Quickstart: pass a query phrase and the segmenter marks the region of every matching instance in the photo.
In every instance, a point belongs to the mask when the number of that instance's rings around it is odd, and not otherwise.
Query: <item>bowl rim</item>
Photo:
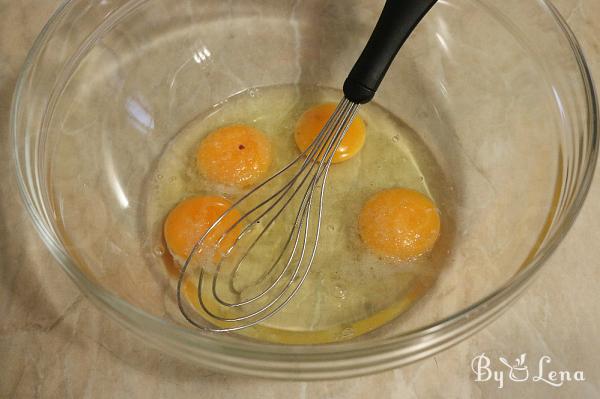
[[[393,337],[381,338],[373,342],[349,342],[324,345],[287,345],[246,342],[235,342],[220,335],[198,335],[196,331],[166,321],[135,307],[89,279],[69,256],[52,238],[52,233],[44,223],[27,188],[27,180],[22,171],[23,162],[19,157],[17,116],[27,77],[34,65],[34,61],[53,32],[56,25],[71,5],[79,0],[63,0],[36,38],[19,73],[11,105],[10,124],[12,147],[20,196],[39,235],[61,267],[87,297],[122,325],[147,339],[150,343],[167,352],[217,370],[253,376],[288,379],[324,379],[348,377],[374,373],[411,363],[450,347],[478,331],[500,315],[525,289],[571,228],[589,191],[598,155],[598,105],[592,77],[581,48],[573,32],[555,7],[547,0],[540,0],[540,5],[546,7],[570,45],[573,56],[578,66],[587,101],[587,133],[590,138],[589,161],[582,172],[580,186],[558,227],[548,238],[529,263],[494,291],[472,304],[442,319],[418,329]],[[137,5],[147,0],[132,0]]]

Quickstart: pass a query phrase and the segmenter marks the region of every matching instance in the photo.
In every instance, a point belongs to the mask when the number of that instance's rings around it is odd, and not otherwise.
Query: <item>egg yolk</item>
[[[237,124],[223,127],[214,131],[204,138],[198,147],[196,159],[197,167],[202,174],[211,181],[241,188],[252,186],[264,177],[272,162],[271,145],[268,139],[261,131],[249,126]]]
[[[181,264],[188,257],[196,243],[226,210],[232,206],[231,202],[220,196],[195,196],[182,201],[170,211],[164,223],[163,232],[166,244],[174,258]],[[203,247],[214,247],[222,235],[240,219],[241,214],[234,208],[221,221],[205,238]],[[239,224],[230,231],[221,242],[213,258],[217,262],[221,254],[227,251],[234,243],[240,232]]]
[[[295,140],[300,151],[304,152],[314,140],[317,136],[335,110],[337,105],[332,103],[325,103],[313,107],[305,111],[298,121],[295,132]],[[360,151],[364,144],[365,140],[365,126],[363,121],[357,114],[332,158],[332,163],[339,163],[347,160],[353,157]]]
[[[364,205],[359,216],[358,224],[360,236],[367,247],[380,256],[401,260],[410,260],[428,252],[432,249],[440,233],[440,217],[439,212],[434,203],[426,196],[416,191],[402,188],[395,188],[380,192],[371,197]]]

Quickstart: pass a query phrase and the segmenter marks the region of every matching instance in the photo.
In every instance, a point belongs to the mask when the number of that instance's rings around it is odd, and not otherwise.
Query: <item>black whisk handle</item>
[[[363,51],[348,76],[343,86],[345,97],[355,103],[367,103],[372,99],[393,60],[400,48],[423,17],[431,8],[437,0],[387,0],[377,23]]]

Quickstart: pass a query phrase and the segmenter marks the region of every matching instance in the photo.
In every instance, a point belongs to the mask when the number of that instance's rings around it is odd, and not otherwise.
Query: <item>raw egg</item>
[[[163,232],[166,244],[170,252],[178,263],[183,263],[190,253],[196,243],[216,221],[232,205],[230,201],[220,196],[195,196],[182,201],[170,211],[164,223]],[[208,235],[204,241],[205,246],[213,247],[224,233],[238,221],[241,216],[238,210],[232,209]],[[225,237],[221,242],[213,258],[217,262],[221,254],[227,251],[234,243],[240,232],[240,226],[236,225]]]
[[[317,136],[335,110],[337,105],[332,103],[325,103],[313,107],[304,112],[297,123],[295,134],[295,140],[297,145],[301,152],[305,151]],[[360,151],[364,144],[365,140],[365,126],[363,121],[357,114],[333,156],[332,163],[337,163],[345,161],[353,157]]]
[[[440,214],[434,203],[426,196],[416,191],[402,188],[395,188],[379,192],[366,201],[360,213],[358,223],[360,237],[367,247],[378,255],[403,261],[413,259],[430,251],[433,247],[440,234]]]
[[[202,140],[198,148],[196,158],[197,168],[206,178],[214,182],[242,188],[251,186],[261,180],[268,171],[272,161],[271,146],[269,139],[260,131],[247,125],[235,124],[215,130]]]

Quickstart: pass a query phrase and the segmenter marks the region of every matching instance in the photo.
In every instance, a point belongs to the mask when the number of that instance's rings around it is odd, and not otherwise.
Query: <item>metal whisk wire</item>
[[[345,98],[339,104],[323,128],[308,148],[286,166],[235,202],[230,209],[220,216],[198,240],[180,271],[177,287],[177,303],[182,314],[188,322],[201,329],[216,332],[236,331],[258,324],[279,311],[292,299],[304,282],[313,263],[319,238],[323,204],[323,197],[326,180],[333,156],[358,110],[359,105]],[[250,298],[234,302],[225,301],[217,292],[217,280],[221,272],[223,262],[235,249],[243,238],[266,217],[272,213],[262,230],[239,259],[229,275],[230,290],[238,294],[242,294],[234,286],[233,281],[242,263],[273,224],[289,206],[292,201],[306,184],[307,184],[290,231],[279,254],[269,269],[256,280],[264,280],[276,269],[292,242],[293,246],[284,266],[268,287]],[[217,263],[211,282],[212,297],[218,305],[227,308],[239,308],[253,303],[266,296],[277,287],[286,274],[291,274],[282,288],[267,303],[248,313],[237,317],[226,317],[215,313],[206,306],[203,296],[203,281],[207,273],[204,267],[200,266],[197,287],[197,298],[202,311],[213,320],[203,320],[219,324],[239,324],[224,326],[208,326],[195,320],[185,308],[182,296],[182,286],[194,255],[203,250],[204,241],[233,209],[240,209],[253,198],[259,196],[261,191],[267,191],[266,197],[244,214],[219,237],[213,248],[219,248],[225,238],[238,226],[244,226],[241,232]],[[309,246],[309,230],[311,226],[311,212],[316,187],[319,194],[312,247],[309,251],[303,273],[300,273]],[[266,190],[267,185],[294,168],[298,168],[290,179],[276,191]],[[266,207],[249,222],[245,223],[253,214]],[[297,257],[293,271],[289,273],[290,267]]]

